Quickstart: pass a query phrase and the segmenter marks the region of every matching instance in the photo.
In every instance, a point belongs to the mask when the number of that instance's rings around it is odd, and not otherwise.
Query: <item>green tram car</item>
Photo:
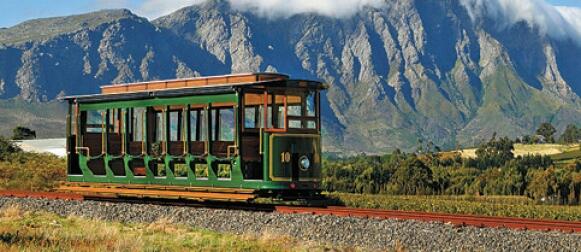
[[[289,79],[286,75],[270,73],[253,73],[125,84],[110,85],[101,87],[101,94],[65,97],[69,107],[66,130],[68,160],[67,164],[68,182],[61,187],[62,191],[73,191],[89,194],[119,194],[142,197],[147,194],[143,190],[154,189],[160,192],[155,197],[171,196],[177,199],[185,195],[190,198],[213,198],[207,193],[248,193],[259,195],[315,195],[320,192],[321,168],[321,141],[320,92],[326,87],[321,82]]]

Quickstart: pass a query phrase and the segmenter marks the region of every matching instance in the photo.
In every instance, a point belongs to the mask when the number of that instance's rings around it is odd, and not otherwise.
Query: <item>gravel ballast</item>
[[[282,235],[306,241],[337,246],[358,247],[374,249],[384,249],[402,246],[409,250],[440,251],[476,250],[491,251],[524,251],[574,251],[581,250],[581,234],[572,234],[557,232],[523,231],[504,229],[465,227],[457,228],[447,224],[404,220],[385,220],[297,214],[286,214],[232,210],[138,204],[116,203],[89,201],[74,201],[16,198],[0,197],[0,208],[17,205],[24,211],[47,211],[63,216],[71,215],[111,221],[149,223],[162,219],[195,227],[216,231],[255,236],[270,235]]]

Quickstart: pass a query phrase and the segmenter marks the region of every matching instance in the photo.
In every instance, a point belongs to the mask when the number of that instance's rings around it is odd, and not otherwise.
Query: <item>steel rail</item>
[[[506,217],[484,216],[409,211],[372,209],[352,208],[336,206],[320,207],[289,206],[283,205],[263,205],[247,203],[241,203],[238,205],[233,202],[206,202],[202,203],[186,202],[182,200],[162,199],[132,199],[100,197],[90,197],[74,193],[52,192],[35,192],[19,190],[0,190],[0,197],[34,198],[68,200],[74,200],[78,201],[87,200],[99,200],[124,203],[157,204],[182,206],[215,207],[227,209],[233,209],[257,211],[272,211],[284,214],[302,214],[329,215],[347,217],[412,220],[420,221],[439,222],[451,224],[456,227],[471,226],[483,228],[504,228],[524,230],[557,231],[573,233],[581,233],[581,221],[568,221]]]
[[[496,228],[504,228],[528,230],[556,231],[567,232],[581,232],[581,222],[577,221],[542,220],[510,217],[502,217],[467,215],[422,212],[391,210],[365,209],[341,207],[332,206],[325,208],[286,206],[276,206],[275,210],[280,213],[303,214],[330,215],[348,217],[378,218],[385,219],[399,219],[425,221],[449,223],[456,226],[470,226]]]

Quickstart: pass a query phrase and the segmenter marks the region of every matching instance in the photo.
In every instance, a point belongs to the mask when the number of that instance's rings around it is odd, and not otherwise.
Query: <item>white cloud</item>
[[[376,7],[380,7],[385,4],[384,0],[228,0],[231,4],[232,8],[242,11],[248,11],[264,17],[273,18],[285,18],[296,14],[305,13],[315,13],[327,16],[340,18],[351,16],[366,6]],[[145,0],[139,4],[135,5],[127,0],[97,0],[97,4],[102,8],[129,8],[136,13],[149,19],[154,19],[171,13],[183,7],[202,3],[207,0]]]
[[[572,39],[581,44],[581,9],[572,7],[557,7],[550,4],[543,0],[460,0],[461,4],[465,6],[473,20],[486,16],[494,20],[499,28],[506,28],[520,22],[526,22],[529,26],[537,28],[541,35],[547,35],[555,39]]]
[[[285,18],[296,14],[305,13],[314,13],[337,18],[348,17],[361,10],[363,7],[368,6],[379,8],[386,3],[382,0],[229,0],[234,8],[243,11],[250,11],[262,16],[272,18],[276,18],[280,17]]]
[[[181,8],[192,5],[199,4],[206,1],[204,0],[144,0],[143,3],[133,10],[138,14],[146,17],[149,19],[154,19],[162,16],[167,15]]]

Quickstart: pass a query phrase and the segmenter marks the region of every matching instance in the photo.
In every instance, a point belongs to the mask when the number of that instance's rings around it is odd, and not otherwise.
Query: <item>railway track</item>
[[[525,230],[557,231],[574,233],[581,232],[581,222],[577,221],[565,221],[541,220],[520,218],[481,216],[453,214],[447,214],[409,211],[391,210],[365,209],[331,206],[323,208],[286,206],[275,206],[276,212],[294,214],[308,214],[327,215],[357,217],[388,219],[397,219],[427,221],[449,223],[456,226],[470,226],[494,228],[505,228]]]
[[[117,202],[147,204],[177,205],[182,206],[200,206],[218,208],[238,209],[256,211],[272,211],[285,214],[302,214],[329,215],[349,217],[413,220],[448,223],[458,227],[467,226],[494,228],[505,228],[523,230],[558,231],[573,233],[581,233],[581,222],[577,221],[568,221],[540,220],[520,218],[483,216],[451,214],[419,212],[411,211],[388,210],[352,208],[338,206],[316,207],[289,206],[283,205],[266,205],[258,206],[250,204],[241,204],[239,205],[226,202],[215,202],[211,204],[205,203],[186,202],[178,200],[126,199],[120,198],[92,197],[88,197],[73,193],[51,192],[35,192],[12,190],[0,190],[0,197],[34,198],[49,199],[72,200],[82,201],[83,200],[104,200]]]

